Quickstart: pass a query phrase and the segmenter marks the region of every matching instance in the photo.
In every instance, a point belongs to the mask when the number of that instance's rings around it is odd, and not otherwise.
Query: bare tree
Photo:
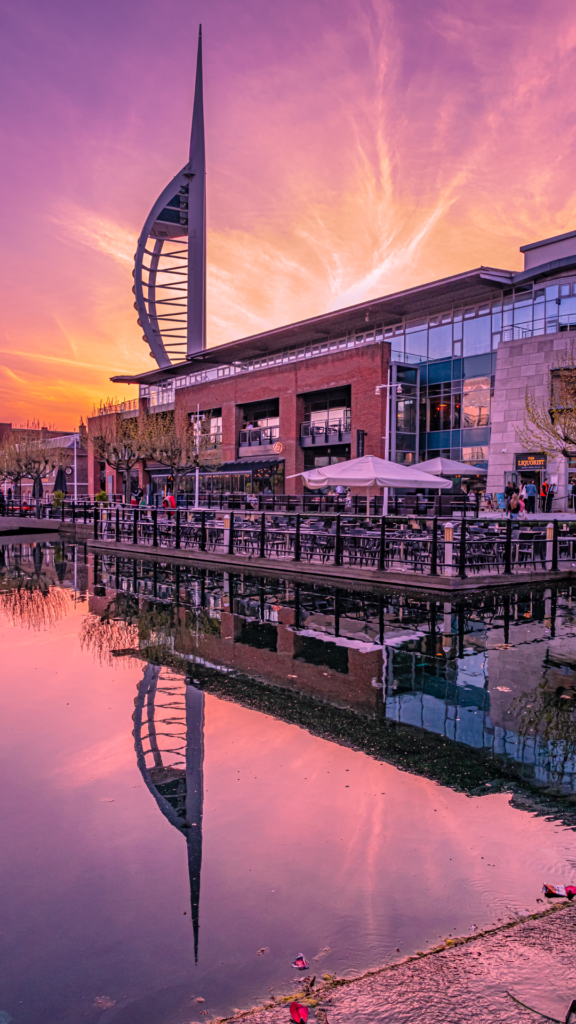
[[[41,432],[37,423],[9,432],[0,445],[0,471],[3,479],[9,480],[14,484],[15,498],[21,498],[21,480],[26,479],[33,479],[33,496],[41,498],[41,482],[43,477],[58,464],[67,465],[71,459],[70,453],[57,447],[51,439]]]
[[[568,347],[559,360],[557,366],[551,369],[545,401],[539,401],[527,387],[525,398],[525,407],[526,413],[524,425],[516,430],[518,441],[529,450],[540,451],[552,457],[568,457],[576,453],[576,368],[573,349]]]
[[[130,481],[131,469],[146,456],[146,439],[141,417],[128,418],[124,419],[121,414],[109,413],[107,403],[102,403],[99,409],[95,411],[95,417],[90,434],[90,439],[97,457],[123,476],[124,498],[127,502],[130,497]]]
[[[178,493],[180,481],[198,468],[204,468],[215,465],[219,458],[220,440],[212,429],[212,416],[210,412],[202,414],[203,418],[198,421],[183,411],[178,410],[170,412],[151,414],[146,417],[147,421],[142,433],[145,437],[146,457],[166,467],[172,477],[174,494]]]

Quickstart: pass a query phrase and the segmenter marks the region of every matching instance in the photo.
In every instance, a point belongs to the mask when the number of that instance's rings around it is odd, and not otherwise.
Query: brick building
[[[576,459],[549,460],[540,453],[524,453],[515,433],[523,421],[526,386],[545,401],[551,371],[576,331],[576,231],[522,247],[527,265],[522,273],[484,267],[228,344],[192,353],[183,361],[134,376],[116,376],[113,381],[139,386],[139,398],[117,408],[124,417],[173,409],[210,418],[217,458],[213,469],[202,474],[201,490],[212,491],[260,491],[299,493],[303,487],[300,471],[366,453],[409,464],[442,455],[478,467],[478,484],[501,494],[506,482],[549,479],[556,489],[554,509],[563,509]],[[90,460],[90,492],[104,481],[107,489],[120,494],[121,486],[113,473]],[[167,472],[160,467],[148,466],[139,470],[139,480],[153,492],[167,486]],[[376,387],[390,380],[390,391],[389,451],[385,451],[387,392]]]

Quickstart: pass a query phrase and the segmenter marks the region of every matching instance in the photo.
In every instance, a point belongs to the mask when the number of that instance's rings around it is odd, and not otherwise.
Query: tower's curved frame
[[[135,257],[134,282],[135,307],[138,312],[138,322],[144,331],[143,338],[150,346],[150,353],[161,368],[183,360],[206,347],[206,194],[202,59],[202,35],[200,26],[190,151],[188,162],[163,191],[150,212],[140,236]]]

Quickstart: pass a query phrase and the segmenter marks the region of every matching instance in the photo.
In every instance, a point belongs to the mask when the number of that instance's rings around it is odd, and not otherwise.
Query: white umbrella
[[[403,488],[424,487],[432,489],[443,489],[452,487],[452,482],[422,471],[419,466],[406,466],[370,455],[318,468],[299,474],[310,488],[318,488],[328,486],[354,486],[363,487],[378,486],[384,488],[384,514],[387,514],[388,487],[399,487]]]
[[[470,476],[485,475],[486,471],[478,467],[441,457],[438,457],[418,464],[417,468],[432,475],[442,474],[448,476]]]

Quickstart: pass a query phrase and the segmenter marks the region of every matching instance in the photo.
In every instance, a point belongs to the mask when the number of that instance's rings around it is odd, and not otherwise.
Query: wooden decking
[[[432,576],[406,571],[381,572],[377,570],[351,566],[342,566],[294,561],[193,551],[118,543],[112,541],[88,540],[88,547],[92,550],[125,557],[142,558],[154,561],[188,564],[230,572],[245,572],[253,575],[287,577],[293,579],[322,581],[334,585],[361,585],[373,587],[401,586],[420,591],[458,592],[526,585],[575,578],[572,570],[537,572],[529,571],[507,576],[503,574],[474,574],[465,579],[454,577]]]

